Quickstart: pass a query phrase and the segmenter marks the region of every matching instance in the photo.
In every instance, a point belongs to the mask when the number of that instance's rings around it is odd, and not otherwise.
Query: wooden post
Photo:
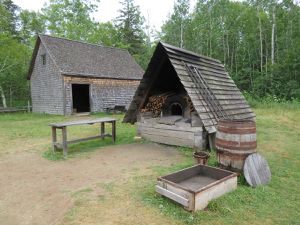
[[[53,127],[52,125],[52,139],[53,151],[54,153],[57,149],[56,142],[57,142],[57,138],[56,127]]]
[[[31,112],[30,101],[28,99],[27,106],[27,112],[30,113]]]
[[[68,150],[67,147],[67,130],[65,126],[63,127],[62,128],[62,141],[63,149],[63,153],[66,158]]]
[[[113,121],[112,124],[112,138],[114,144],[116,140],[116,121]]]
[[[101,139],[104,139],[105,131],[105,122],[101,122],[101,137],[102,135]]]

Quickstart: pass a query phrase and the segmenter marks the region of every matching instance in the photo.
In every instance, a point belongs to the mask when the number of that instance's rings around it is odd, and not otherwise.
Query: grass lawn
[[[170,224],[300,224],[300,107],[292,108],[284,106],[276,106],[271,108],[258,107],[254,109],[257,115],[258,152],[262,154],[268,161],[272,174],[272,181],[268,186],[253,188],[246,185],[243,178],[239,178],[239,185],[237,190],[211,202],[206,210],[195,213],[186,212],[183,208],[169,200],[156,194],[154,188],[156,177],[192,165],[192,150],[185,148],[177,148],[185,156],[182,163],[168,167],[151,166],[152,174],[138,175],[121,184],[108,184],[108,190],[113,193],[98,201],[91,201],[84,198],[85,194],[93,190],[88,189],[72,196],[76,202],[65,217],[63,224],[83,224],[87,217],[89,222],[98,220],[97,215],[100,205],[118,204],[117,198],[122,205],[122,199],[130,204],[130,210],[139,210],[144,209],[153,212],[158,215]],[[26,148],[39,153],[44,157],[50,160],[63,160],[62,153],[52,154],[50,139],[51,135],[48,123],[71,119],[60,116],[55,116],[31,114],[2,114],[0,118],[0,155],[21,152]],[[89,155],[96,151],[101,151],[100,146],[110,145],[112,140],[108,139],[104,141],[97,140],[71,146],[69,150],[69,157],[71,158]],[[117,144],[134,143],[135,126],[120,123],[123,115],[109,115],[119,119],[117,133]],[[89,127],[83,126],[75,126],[68,129],[70,136],[75,137],[95,134],[100,129],[96,124]],[[215,155],[212,154],[209,164],[216,165]],[[105,114],[97,114],[93,117],[103,116]],[[159,224],[154,220],[152,224]]]

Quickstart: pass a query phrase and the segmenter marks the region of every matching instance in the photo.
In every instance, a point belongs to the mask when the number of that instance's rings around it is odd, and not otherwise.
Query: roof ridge
[[[219,60],[208,56],[206,56],[193,52],[192,51],[181,48],[165,43],[161,41],[159,42],[165,47],[171,48],[175,50],[180,51],[184,53],[199,57],[201,58],[202,56],[202,58],[207,59],[221,64],[223,63]]]
[[[75,42],[83,44],[95,46],[104,48],[108,48],[112,49],[119,50],[127,52],[129,51],[126,49],[124,49],[116,47],[106,46],[98,44],[91,43],[83,41],[77,40],[73,40],[68,38],[62,37],[58,37],[46,34],[40,34],[37,36],[41,37],[39,36],[44,36],[52,38],[66,40],[66,41]]]

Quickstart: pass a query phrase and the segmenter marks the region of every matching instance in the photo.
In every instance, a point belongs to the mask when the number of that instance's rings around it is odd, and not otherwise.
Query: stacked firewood
[[[160,116],[162,108],[167,98],[175,94],[174,92],[165,92],[167,93],[162,93],[164,94],[150,96],[148,102],[144,108],[142,109],[141,110],[142,113],[147,112],[152,112],[154,118]]]

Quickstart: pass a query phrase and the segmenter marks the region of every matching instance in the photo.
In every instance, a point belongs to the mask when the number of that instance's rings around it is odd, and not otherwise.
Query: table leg
[[[66,127],[62,127],[62,138],[63,152],[64,156],[67,156],[68,149],[67,146],[67,129]]]
[[[116,140],[116,123],[114,120],[112,123],[112,138],[114,144]]]
[[[101,139],[104,139],[105,129],[105,123],[103,122],[101,122],[101,137],[102,135]]]
[[[57,138],[56,127],[52,127],[52,140],[53,150],[54,152],[57,150],[56,141],[57,143]]]

